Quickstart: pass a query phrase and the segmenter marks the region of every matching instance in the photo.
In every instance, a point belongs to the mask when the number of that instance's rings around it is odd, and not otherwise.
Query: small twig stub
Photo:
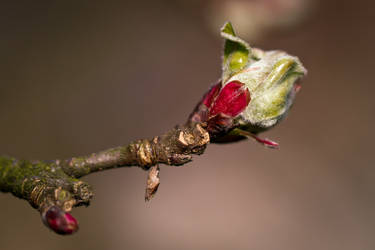
[[[154,166],[153,166],[149,169],[148,174],[146,187],[145,196],[145,201],[149,201],[153,198],[157,191],[160,184],[160,179],[159,177],[160,169],[158,165]]]

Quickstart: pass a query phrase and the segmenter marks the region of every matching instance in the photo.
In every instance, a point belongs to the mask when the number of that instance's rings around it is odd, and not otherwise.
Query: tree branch
[[[189,117],[185,125],[175,127],[163,135],[155,137],[150,140],[145,139],[133,142],[128,145],[107,150],[87,156],[49,162],[35,161],[22,161],[7,157],[0,157],[0,192],[10,192],[17,197],[27,200],[32,206],[40,211],[44,223],[50,228],[59,234],[70,234],[78,230],[78,223],[69,213],[74,206],[88,205],[93,195],[90,185],[78,179],[91,173],[118,167],[131,166],[138,166],[145,170],[149,170],[145,196],[146,201],[151,199],[159,186],[159,164],[178,166],[190,162],[194,154],[201,155],[209,142],[233,142],[247,138],[251,138],[268,147],[277,148],[278,144],[267,139],[260,139],[256,134],[273,127],[284,118],[301,86],[298,80],[305,74],[306,70],[297,57],[293,57],[282,51],[265,51],[251,47],[243,40],[237,37],[231,24],[227,22],[221,30],[221,35],[225,40],[222,78],[203,97]]]
[[[133,142],[128,145],[107,150],[82,157],[75,157],[71,159],[56,163],[62,168],[64,172],[70,176],[77,178],[84,176],[93,172],[119,167],[130,166],[138,166],[147,170],[152,166],[159,164],[163,164],[175,166],[182,165],[192,160],[192,154],[202,154],[209,141],[209,134],[204,130],[200,124],[189,124],[174,128],[161,136],[157,136],[150,140],[146,139],[140,140]]]
[[[209,141],[209,134],[200,124],[187,123],[186,125],[175,127],[163,135],[157,136],[150,140],[146,139],[136,141],[127,145],[92,154],[88,156],[76,157],[66,160],[59,160],[47,162],[18,160],[10,157],[0,157],[0,191],[9,192],[19,198],[27,200],[32,206],[40,211],[44,223],[56,232],[62,234],[70,234],[78,229],[78,224],[69,213],[74,206],[88,205],[93,195],[91,187],[79,178],[94,172],[120,167],[131,166],[138,166],[145,170],[149,170],[145,199],[150,200],[155,193],[159,184],[159,169],[157,164],[163,164],[177,166],[190,162],[193,154],[199,155],[203,153]]]

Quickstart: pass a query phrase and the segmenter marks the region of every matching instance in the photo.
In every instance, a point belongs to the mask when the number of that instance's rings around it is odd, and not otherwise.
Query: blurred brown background
[[[270,4],[271,14],[266,19],[274,23],[262,26],[265,21],[255,19],[254,9],[243,1],[228,1],[246,5],[240,14],[220,12],[225,0],[197,1],[150,1],[140,0],[117,3],[106,1],[1,1],[0,14],[0,153],[26,159],[54,159],[86,154],[126,143],[135,139],[157,135],[184,121],[202,94],[220,75],[222,42],[218,32],[222,19],[234,20],[234,24],[254,46],[266,49],[282,49],[298,56],[310,71],[287,120],[271,131],[262,135],[280,142],[281,150],[269,150],[251,141],[228,145],[210,145],[205,154],[182,168],[162,166],[160,190],[154,200],[146,205],[143,199],[146,173],[137,168],[117,169],[85,177],[94,187],[97,194],[90,207],[75,209],[73,213],[80,221],[80,232],[70,237],[57,236],[42,225],[39,214],[24,201],[16,199],[9,194],[0,194],[0,250],[101,249],[244,249],[267,250],[371,250],[375,249],[375,176],[373,146],[374,110],[375,24],[374,3],[366,0],[348,1],[250,1],[259,4]],[[290,12],[280,12],[281,5],[301,3],[301,7]],[[255,31],[246,28],[252,21],[262,28]],[[285,24],[284,20],[292,16],[293,20]]]

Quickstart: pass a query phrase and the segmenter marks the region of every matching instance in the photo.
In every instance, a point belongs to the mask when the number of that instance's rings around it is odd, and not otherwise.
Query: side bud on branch
[[[207,130],[210,134],[211,142],[231,142],[250,137],[268,147],[277,148],[278,144],[266,139],[260,139],[257,134],[273,127],[285,117],[293,103],[296,94],[301,87],[298,80],[306,74],[306,70],[297,57],[293,57],[282,51],[263,51],[259,49],[253,49],[244,41],[236,36],[230,23],[226,23],[222,29],[221,34],[225,41],[223,61],[223,72],[221,80],[206,93],[189,118],[190,121],[205,124]]]
[[[72,234],[78,230],[78,223],[76,219],[69,213],[68,212],[64,212],[62,209],[57,206],[52,206],[48,208],[46,212],[42,213],[42,219],[45,225],[51,229],[55,232],[59,234],[66,235]]]

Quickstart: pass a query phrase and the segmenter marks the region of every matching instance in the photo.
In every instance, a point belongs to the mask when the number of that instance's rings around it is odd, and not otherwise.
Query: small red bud
[[[42,217],[45,224],[47,226],[55,232],[59,234],[66,235],[71,234],[77,231],[78,229],[78,223],[76,219],[69,213],[65,212],[60,208],[56,206],[51,206],[45,213]]]
[[[207,92],[203,98],[203,103],[206,107],[210,107],[212,103],[218,94],[221,88],[221,82],[218,83],[211,87],[211,89]]]
[[[209,111],[209,116],[211,117],[216,115],[220,113],[231,117],[235,117],[239,114],[246,108],[250,101],[250,93],[247,87],[242,83],[238,81],[232,81],[224,86],[217,97]]]
[[[206,92],[189,117],[189,121],[198,123],[201,122],[206,122],[208,118],[208,110],[212,103],[218,95],[221,88],[221,82],[219,82],[214,85]]]
[[[241,82],[236,80],[227,83],[223,88],[221,82],[220,82],[213,86],[211,88],[203,97],[189,117],[189,120],[193,122],[207,122],[207,131],[210,133],[211,141],[213,141],[229,132],[235,125],[233,119],[246,109],[251,99],[249,89]]]

